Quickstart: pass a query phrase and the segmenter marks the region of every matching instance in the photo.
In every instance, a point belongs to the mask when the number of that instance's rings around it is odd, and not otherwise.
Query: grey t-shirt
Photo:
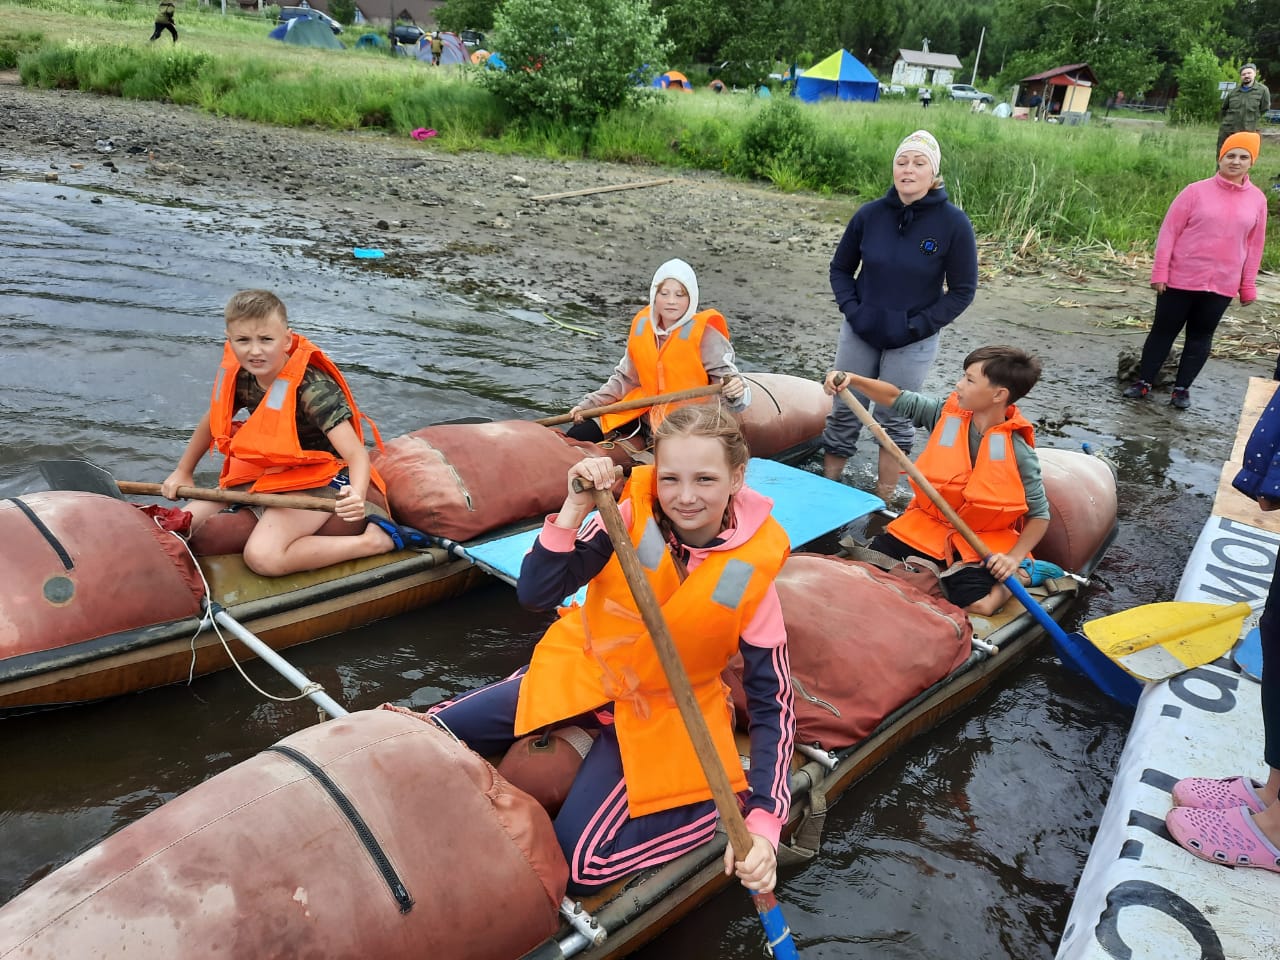
[[[1026,517],[1030,519],[1048,519],[1051,514],[1042,478],[1040,463],[1034,448],[1019,435],[1013,434],[1012,445],[1027,504]],[[945,400],[903,390],[892,406],[894,412],[911,419],[916,425],[932,430],[941,418]],[[982,434],[971,422],[968,434],[968,439],[971,462],[976,459],[981,441]]]

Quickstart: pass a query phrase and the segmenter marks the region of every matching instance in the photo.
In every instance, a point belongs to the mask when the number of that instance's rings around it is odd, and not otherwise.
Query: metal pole
[[[263,641],[248,630],[217,603],[209,605],[217,622],[235,636],[265,662],[272,667],[301,692],[307,693],[308,698],[333,718],[347,715],[349,711],[338,704],[314,684],[303,674],[286,661]]]
[[[971,77],[971,85],[976,86],[976,74],[981,54],[983,43],[985,36],[985,26],[983,26],[981,31],[979,44],[975,58],[973,70]]]

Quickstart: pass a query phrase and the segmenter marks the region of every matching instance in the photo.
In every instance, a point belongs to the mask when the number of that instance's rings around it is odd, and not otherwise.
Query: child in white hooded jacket
[[[640,433],[646,438],[673,406],[648,407],[602,416],[598,421],[585,418],[582,411],[626,400],[669,393],[724,381],[722,397],[732,412],[741,414],[751,402],[750,392],[737,367],[726,321],[720,313],[712,309],[698,310],[699,293],[696,276],[691,266],[678,258],[663,263],[653,275],[648,306],[638,311],[631,323],[627,349],[604,386],[586,396],[571,410],[575,423],[566,433],[575,440],[598,441],[615,431],[628,436]]]

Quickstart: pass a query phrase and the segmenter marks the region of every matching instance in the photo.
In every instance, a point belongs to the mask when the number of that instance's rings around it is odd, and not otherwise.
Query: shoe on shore
[[[1255,867],[1280,874],[1280,852],[1255,824],[1247,809],[1240,807],[1229,810],[1209,810],[1179,807],[1170,811],[1166,818],[1166,824],[1173,839],[1182,847],[1202,859],[1223,865],[1237,867]]]
[[[1173,806],[1213,810],[1227,810],[1245,806],[1250,813],[1260,813],[1265,806],[1258,793],[1262,785],[1247,777],[1237,776],[1221,779],[1194,777],[1181,779],[1173,785],[1171,792]]]
[[[1189,408],[1191,404],[1188,387],[1174,387],[1171,394],[1170,403],[1173,407],[1184,410]]]
[[[1127,388],[1122,392],[1122,397],[1129,399],[1142,399],[1146,397],[1152,388],[1152,384],[1144,380],[1136,380]]]

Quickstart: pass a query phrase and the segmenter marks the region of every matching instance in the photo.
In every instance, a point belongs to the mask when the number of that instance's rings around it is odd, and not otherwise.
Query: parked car
[[[950,96],[952,100],[979,101],[991,104],[995,98],[990,94],[978,90],[972,85],[960,83],[954,83],[949,85]]]
[[[389,37],[395,43],[400,44],[415,45],[428,34],[417,25],[397,23],[392,26],[389,31]]]
[[[485,39],[485,35],[481,32],[473,30],[462,30],[459,35],[464,45],[472,49],[483,46]]]
[[[880,96],[892,95],[897,96],[906,96],[906,89],[904,85],[895,83],[888,83],[881,82],[878,84]]]
[[[277,20],[278,23],[284,23],[297,18],[307,18],[319,20],[327,24],[335,35],[343,32],[343,26],[332,17],[320,11],[310,7],[292,6],[281,7]]]

